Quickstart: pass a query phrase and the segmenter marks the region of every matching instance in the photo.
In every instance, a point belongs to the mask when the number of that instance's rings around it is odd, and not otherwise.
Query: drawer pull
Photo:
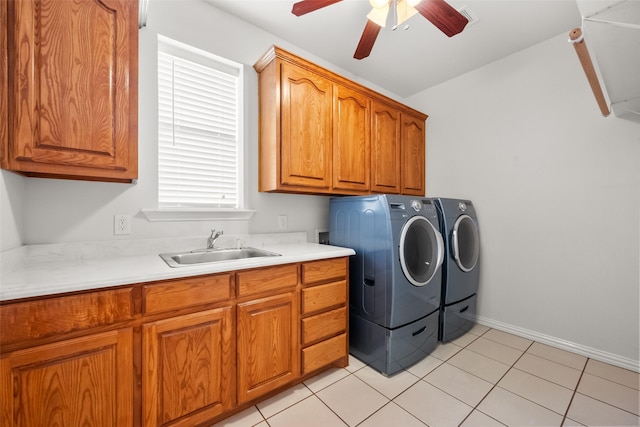
[[[425,326],[427,325],[424,326],[418,330],[412,333],[412,336],[416,336],[420,334],[425,331],[427,327]]]

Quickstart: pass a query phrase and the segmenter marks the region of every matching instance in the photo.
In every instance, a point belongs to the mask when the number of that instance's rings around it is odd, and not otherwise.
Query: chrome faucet
[[[223,235],[223,230],[217,231],[214,229],[211,230],[211,235],[208,237],[207,242],[207,249],[214,249],[216,240],[222,235]]]

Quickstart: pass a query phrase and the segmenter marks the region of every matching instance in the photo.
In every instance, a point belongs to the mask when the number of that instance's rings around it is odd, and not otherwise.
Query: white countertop
[[[253,258],[171,268],[160,258],[159,253],[187,251],[201,248],[205,238],[157,239],[86,243],[77,243],[24,246],[0,253],[0,301],[4,301],[138,283],[252,268],[354,255],[355,251],[351,249],[306,242],[306,233],[277,233],[279,234],[230,236],[233,240],[239,237],[242,246],[256,247],[281,254],[281,256]]]

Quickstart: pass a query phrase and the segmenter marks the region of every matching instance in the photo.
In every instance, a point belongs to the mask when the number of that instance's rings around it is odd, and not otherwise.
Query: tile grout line
[[[381,407],[368,416],[363,420],[357,424],[356,425],[355,427],[362,425],[365,421],[369,419],[374,415],[379,412],[384,408],[391,404],[394,404],[400,408],[400,409],[408,414],[419,422],[427,427],[428,427],[428,425],[418,418],[412,413],[408,411],[404,408],[396,403],[395,403],[393,399],[391,399],[385,404]],[[417,382],[412,385],[412,386],[416,384]]]
[[[312,390],[310,389],[311,393],[312,391],[312,396],[316,397],[322,404],[326,407],[348,427],[350,425],[341,417],[323,400]],[[342,380],[347,378],[355,373],[347,370],[350,373],[347,375],[319,390],[317,391],[319,392],[326,389],[331,386]]]
[[[576,384],[572,394],[571,399],[570,399],[563,417],[562,424],[560,425],[564,425],[568,417],[568,413],[570,409],[574,399],[583,376],[586,370],[586,368],[590,359],[591,358],[587,358],[583,367],[579,378]]]
[[[382,406],[382,407],[370,414],[357,424],[356,426],[360,424],[377,412],[383,407],[390,403],[392,400],[388,398],[372,386],[367,383],[355,375],[356,372],[369,365],[365,365],[365,366],[359,369],[353,372],[347,370],[349,374],[342,378],[317,391],[321,391],[349,377],[349,376],[353,376],[360,381],[373,390],[381,395],[389,401]],[[312,391],[312,395],[314,396],[343,422],[345,426],[349,427],[349,423],[347,422],[338,414],[321,398],[316,393]],[[341,368],[346,369],[347,368]]]
[[[581,393],[577,391],[578,386],[584,374],[594,375],[586,371],[586,363],[585,368],[582,373],[579,380],[573,395],[570,404],[573,400],[574,394],[579,394],[593,400],[601,403],[608,406],[630,414],[636,417],[640,417],[640,415],[621,407],[616,404],[612,403],[590,395],[585,393]],[[601,377],[595,376],[604,380],[620,386],[628,388],[635,391],[640,395],[640,391],[633,389],[635,388],[625,386],[625,385],[614,382]],[[587,364],[589,360],[595,360],[588,357]]]
[[[484,414],[485,413],[478,409],[479,406],[493,390],[497,387],[499,382],[507,375],[510,370],[514,368],[515,364],[526,354],[527,350],[532,346],[535,341],[532,341],[526,349],[522,353],[510,366],[505,372],[495,383],[491,388],[483,397],[473,408],[471,412],[463,419],[459,425],[462,425],[474,411],[478,410]],[[496,419],[489,415],[485,414],[486,415],[493,419]],[[500,420],[495,420],[503,424]]]
[[[571,369],[575,371],[581,371],[573,367],[545,357],[532,353],[528,353],[528,350],[538,341],[533,341],[526,350],[523,351],[523,352],[514,363],[510,366],[498,360],[486,355],[474,351],[468,348],[469,351],[497,362],[509,367],[508,372],[512,369],[515,369],[521,372],[525,373],[534,377],[541,380],[546,381],[560,387],[573,391],[574,389],[545,378],[537,374],[524,370],[524,369],[515,367],[515,365],[521,358],[527,354],[561,366],[562,367]],[[471,372],[469,372],[462,368],[458,368],[478,378],[483,379]],[[532,401],[532,402],[538,404],[536,405],[543,406],[538,403]],[[502,379],[501,377],[498,381]]]
[[[301,384],[307,389],[308,389],[311,394],[303,399],[299,400],[267,417],[262,413],[257,404],[254,406],[261,416],[262,416],[263,420],[253,426],[262,423],[260,422],[265,422],[269,425],[268,419],[272,418],[277,415],[310,398],[315,396],[318,400],[332,412],[347,426],[349,425],[334,411],[303,381]],[[323,390],[352,375],[360,369],[352,372],[344,368],[339,368],[344,370],[349,373],[341,378],[325,386],[318,390],[318,392]]]

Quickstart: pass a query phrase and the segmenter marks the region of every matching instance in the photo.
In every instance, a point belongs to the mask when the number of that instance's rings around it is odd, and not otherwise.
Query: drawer
[[[302,264],[302,280],[303,284],[308,284],[339,279],[346,278],[347,272],[347,263],[348,259],[343,257],[309,262]]]
[[[298,272],[296,264],[289,264],[280,266],[269,267],[252,270],[237,272],[237,288],[238,296],[244,296],[265,291],[297,286],[298,280]]]
[[[160,282],[153,284],[148,284],[143,286],[143,309],[145,314],[151,314],[174,310],[226,300],[231,297],[231,274],[226,273],[217,275],[195,277],[195,278],[173,280]]]
[[[323,339],[345,331],[347,326],[347,315],[346,306],[338,309],[301,319],[301,342],[303,346]]]
[[[346,280],[315,286],[302,289],[302,314],[307,314],[345,304],[346,302]]]
[[[346,333],[303,349],[302,352],[302,373],[305,374],[326,366],[348,355],[347,337]]]
[[[132,288],[119,289],[55,297],[51,297],[35,300],[8,304],[0,306],[1,344],[9,343],[23,340],[34,339],[115,323],[132,319],[134,314],[133,293]]]

